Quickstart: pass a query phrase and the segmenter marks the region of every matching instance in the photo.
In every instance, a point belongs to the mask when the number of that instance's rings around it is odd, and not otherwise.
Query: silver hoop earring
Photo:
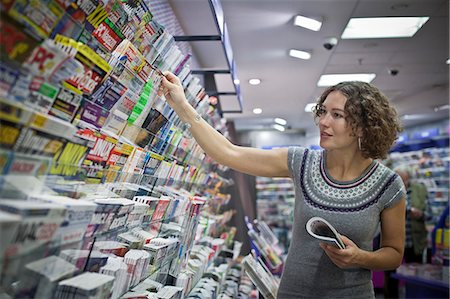
[[[358,137],[358,142],[359,150],[361,151],[362,150],[361,143],[361,137]]]

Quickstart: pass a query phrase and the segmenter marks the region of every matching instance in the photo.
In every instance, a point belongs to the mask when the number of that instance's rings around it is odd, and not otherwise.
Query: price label
[[[39,128],[43,128],[45,125],[48,118],[42,115],[36,115],[32,123],[32,125]]]

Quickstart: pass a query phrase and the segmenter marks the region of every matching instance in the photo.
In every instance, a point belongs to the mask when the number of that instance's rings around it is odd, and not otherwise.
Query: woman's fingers
[[[179,78],[172,73],[168,71],[163,72],[164,75],[163,80],[165,79],[169,82],[176,85],[181,85],[180,82]]]

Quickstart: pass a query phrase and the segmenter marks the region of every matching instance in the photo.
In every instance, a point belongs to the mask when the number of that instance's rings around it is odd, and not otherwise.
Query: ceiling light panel
[[[256,78],[251,79],[249,80],[249,84],[254,85],[259,85],[261,82],[261,80]]]
[[[275,124],[273,126],[274,130],[275,129],[282,132],[285,131],[285,127],[281,125]]]
[[[262,109],[260,108],[254,108],[253,111],[254,114],[261,114],[262,113]]]
[[[307,112],[312,112],[312,110],[316,105],[316,103],[309,103],[305,106],[304,111]]]
[[[317,84],[317,86],[322,87],[331,86],[346,81],[360,81],[364,82],[369,83],[376,77],[376,74],[370,73],[366,74],[362,73],[358,74],[330,74],[322,75],[319,80]]]
[[[285,119],[279,118],[275,118],[274,121],[276,123],[283,126],[287,124],[287,121]]]
[[[319,31],[322,25],[322,22],[318,21],[318,20],[306,17],[299,15],[297,15],[294,20],[294,25],[298,26],[314,31]]]
[[[352,39],[375,38],[390,38],[411,37],[428,21],[429,17],[383,17],[381,18],[352,18],[348,23],[341,37],[343,39]]]
[[[306,51],[297,50],[295,49],[291,49],[289,52],[289,56],[297,58],[307,60],[311,58],[311,53]]]

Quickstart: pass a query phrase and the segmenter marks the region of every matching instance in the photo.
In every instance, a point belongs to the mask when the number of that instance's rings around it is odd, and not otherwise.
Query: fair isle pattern
[[[322,165],[322,151],[311,151],[306,148],[301,163],[300,182],[303,196],[305,200],[310,206],[327,211],[340,212],[353,212],[363,210],[377,203],[386,191],[396,179],[396,174],[388,175],[387,168],[375,161],[363,176],[347,184],[343,182],[338,184],[334,183],[328,178]]]
[[[370,177],[372,173],[376,170],[379,164],[374,162],[370,165],[369,170],[365,172],[361,178],[356,180],[352,183],[336,183],[330,178],[328,176],[327,172],[325,168],[325,151],[323,151],[321,156],[320,154],[320,172],[322,176],[322,177],[326,182],[327,184],[337,188],[352,188],[357,186],[358,185],[363,183],[366,179]]]

